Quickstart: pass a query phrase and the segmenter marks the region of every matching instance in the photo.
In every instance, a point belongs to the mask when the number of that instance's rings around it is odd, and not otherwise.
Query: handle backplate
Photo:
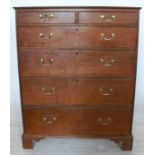
[[[116,36],[116,34],[115,33],[111,33],[111,35],[107,35],[104,33],[102,33],[100,34],[102,38],[106,41],[108,41],[113,40]]]
[[[102,95],[107,96],[111,95],[113,92],[113,88],[99,88],[99,91]]]
[[[103,21],[107,22],[111,22],[117,17],[115,15],[111,15],[107,14],[108,15],[101,14],[100,17]]]
[[[45,116],[42,118],[43,122],[44,122],[48,124],[51,124],[55,122],[56,121],[56,117],[54,116],[55,117],[51,116]]]
[[[97,119],[97,122],[102,125],[105,125],[106,126],[111,124],[112,123],[112,119],[110,118],[104,119],[100,117],[100,118]]]
[[[50,60],[46,62],[42,57],[39,62],[41,63],[39,64],[45,65],[49,65],[54,63],[54,59],[52,58],[48,59]]]
[[[55,17],[54,14],[41,14],[39,15],[40,19],[42,19],[44,21],[49,21],[53,19]]]
[[[56,89],[54,87],[52,88],[41,88],[41,92],[44,94],[45,94],[49,95],[54,94],[54,93]]]
[[[113,65],[112,64],[116,61],[114,59],[106,60],[102,58],[100,59],[100,63],[104,65],[105,67],[109,67]]]
[[[49,35],[45,35],[42,33],[39,34],[41,39],[46,40],[47,40],[51,39],[54,35],[54,33],[50,33]]]

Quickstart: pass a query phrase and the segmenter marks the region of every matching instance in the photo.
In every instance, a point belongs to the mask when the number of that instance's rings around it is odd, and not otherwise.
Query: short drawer
[[[136,13],[132,13],[118,12],[114,11],[116,12],[104,11],[106,12],[80,12],[79,15],[79,23],[87,23],[92,24],[90,23],[96,24],[94,23],[99,24],[122,24],[137,25],[138,21],[138,14]]]
[[[70,105],[75,106],[79,106],[79,105],[83,106],[92,105],[90,106],[103,105],[131,105],[132,103],[133,87],[133,79],[127,78],[62,78],[40,77],[23,77],[22,76],[21,81],[22,101],[24,105],[41,105],[70,106]]]
[[[38,49],[23,49],[19,51],[20,59],[20,75],[23,76],[96,76],[117,76],[134,75],[135,71],[136,53],[135,51],[115,50],[116,51],[108,50],[60,50]]]
[[[76,107],[78,108],[68,107],[62,107],[60,108],[35,108],[27,108],[23,111],[24,121],[24,134],[36,135],[59,136],[92,136],[105,136],[124,135],[129,134],[130,130],[131,116],[132,114],[130,109],[104,108],[84,108]]]
[[[17,15],[17,25],[24,24],[56,24],[61,23],[59,24],[63,23],[61,24],[68,23],[75,23],[75,13],[73,12],[55,12],[49,11],[51,12],[45,11],[36,11],[31,12],[18,12]]]
[[[43,26],[40,26],[36,27],[22,27],[18,28],[18,32],[19,44],[20,47],[47,47],[63,49],[66,48],[76,48],[81,49],[86,48],[88,49],[93,48],[113,48],[111,49],[119,48],[123,48],[136,49],[137,31],[137,29],[133,27],[89,27],[85,26],[73,27],[66,26],[56,27]]]

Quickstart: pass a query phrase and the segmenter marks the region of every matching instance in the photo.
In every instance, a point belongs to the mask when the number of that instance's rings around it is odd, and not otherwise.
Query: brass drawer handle
[[[46,124],[51,124],[55,122],[56,121],[56,117],[48,116],[46,116],[42,118],[43,122],[48,123]]]
[[[54,34],[55,33],[51,33],[47,36],[46,36],[42,33],[38,34],[40,35],[41,39],[46,40],[48,40],[52,38]]]
[[[40,14],[39,17],[45,21],[48,21],[54,18],[55,17],[54,14]]]
[[[113,92],[113,88],[103,89],[105,88],[99,88],[99,91],[102,95],[107,96],[111,95]]]
[[[41,58],[40,61],[41,64],[45,64],[45,60]]]
[[[45,63],[45,61],[42,57],[40,60],[40,64],[44,65],[48,63]],[[49,64],[53,64],[54,60],[52,57],[49,61]]]
[[[41,92],[44,94],[45,94],[49,95],[54,94],[54,93],[56,89],[57,88],[51,88],[49,89],[45,88],[41,88]]]
[[[117,36],[115,35],[117,34],[113,33],[109,36],[108,34],[106,37],[105,33],[101,33],[101,37],[105,40],[107,41],[111,40]]]
[[[51,65],[54,61],[54,60],[52,57],[49,61]]]
[[[105,60],[101,58],[100,61],[100,63],[107,67],[113,66],[111,65],[116,61],[114,59],[108,60],[110,61],[106,60]]]
[[[110,125],[112,121],[111,117],[110,119],[109,117],[107,120],[100,118],[98,118],[97,121],[99,124],[104,125]]]
[[[100,15],[100,18],[104,21],[109,22],[113,21],[116,17],[115,15]]]

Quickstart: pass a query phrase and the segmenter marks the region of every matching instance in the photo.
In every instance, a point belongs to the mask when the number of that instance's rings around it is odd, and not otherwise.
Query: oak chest
[[[97,7],[44,7],[40,8],[16,8],[17,41],[18,47],[18,58],[19,68],[20,86],[24,131],[23,136],[23,148],[33,148],[33,142],[49,136],[58,137],[74,137],[107,138],[121,144],[123,150],[131,150],[133,141],[132,134],[132,125],[135,87],[137,52],[139,8]]]

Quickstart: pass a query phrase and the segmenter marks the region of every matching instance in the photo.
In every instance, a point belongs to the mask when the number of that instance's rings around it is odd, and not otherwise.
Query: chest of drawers
[[[18,47],[18,58],[20,86],[23,120],[23,148],[33,148],[33,141],[37,141],[43,138],[52,136],[57,137],[72,137],[107,138],[121,144],[122,150],[131,150],[133,141],[132,132],[132,125],[135,87],[137,52],[138,28],[139,8],[94,7],[44,7],[40,8],[16,8],[17,41]]]

